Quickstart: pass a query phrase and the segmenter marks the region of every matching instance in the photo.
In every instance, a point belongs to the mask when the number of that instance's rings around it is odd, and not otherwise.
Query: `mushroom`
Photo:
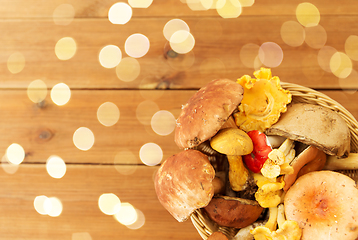
[[[257,220],[262,213],[263,209],[256,201],[251,200],[232,197],[224,196],[215,196],[211,201],[204,209],[208,215],[210,219],[217,223],[220,226],[238,228],[242,228],[248,226]]]
[[[212,233],[208,238],[207,240],[229,240],[227,236],[223,233],[219,231],[215,231],[217,232]]]
[[[158,199],[160,202],[174,218],[180,222],[187,220],[193,211],[208,205],[214,195],[215,191],[213,181],[215,177],[215,171],[206,155],[196,150],[189,149],[172,156],[165,160],[159,169],[155,177],[155,188]]]
[[[350,153],[348,157],[346,158],[338,158],[335,156],[327,156],[327,160],[325,165],[324,168],[326,170],[353,170],[358,169],[358,153]]]
[[[181,114],[179,116],[176,123],[175,136],[175,141],[178,147],[182,149],[188,148],[192,148],[207,140],[216,134],[238,106],[243,97],[243,88],[240,84],[228,79],[217,79],[209,83],[194,94],[182,108]]]
[[[341,157],[349,154],[350,148],[350,131],[344,119],[337,113],[332,110],[316,105],[304,103],[294,103],[296,104],[291,104],[287,107],[287,111],[283,113],[277,123],[268,128],[265,133],[268,135],[276,135],[283,136],[292,140],[301,142],[309,145],[313,145],[324,152],[329,155],[335,155]]]
[[[341,240],[355,240],[358,236],[358,190],[354,181],[350,178],[342,174],[331,171],[326,170],[311,172],[299,177],[286,193],[284,199],[285,212],[287,220],[293,220],[297,222],[302,230],[302,240],[316,240],[320,239]]]

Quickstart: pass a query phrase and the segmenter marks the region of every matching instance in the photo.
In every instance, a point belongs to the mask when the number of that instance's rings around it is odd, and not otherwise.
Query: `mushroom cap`
[[[228,238],[224,233],[217,231],[215,232],[214,232],[209,236],[207,240],[228,240]]]
[[[191,213],[197,209],[204,207],[210,202],[214,194],[213,180],[215,176],[215,171],[206,155],[196,150],[189,149],[181,152],[166,159],[159,169],[155,177],[155,188],[157,196],[160,202],[174,218],[180,222],[187,220]]]
[[[242,228],[247,226],[251,224],[257,220],[264,209],[256,201],[245,199],[233,197],[225,196],[215,196],[208,205],[204,208],[209,217],[220,226],[238,228]]]
[[[175,141],[178,147],[182,149],[188,148],[192,148],[207,140],[218,132],[222,126],[237,107],[243,98],[243,88],[240,84],[228,79],[218,79],[212,81],[195,93],[182,108],[180,116],[178,117],[175,132]]]
[[[355,240],[358,236],[358,191],[354,180],[340,173],[331,171],[314,171],[306,174],[298,178],[294,184],[290,188],[287,192],[284,198],[285,213],[287,219],[296,221],[302,229],[302,240],[310,240],[325,239],[338,240],[342,239],[349,240]]]
[[[350,131],[344,119],[337,113],[329,109],[318,105],[303,103],[297,103],[288,105],[287,112],[283,113],[278,122],[265,131],[267,135],[277,135],[281,136],[310,145],[312,145],[330,155],[335,155],[339,156],[348,155],[350,150]]]

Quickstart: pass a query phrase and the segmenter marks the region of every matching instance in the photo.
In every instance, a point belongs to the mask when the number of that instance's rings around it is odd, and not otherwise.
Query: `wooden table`
[[[241,15],[236,18],[222,18],[215,9],[196,11],[183,0],[156,0],[147,8],[133,8],[132,18],[125,24],[112,24],[108,18],[109,8],[117,2],[113,0],[94,1],[34,0],[1,0],[0,5],[0,114],[0,153],[4,156],[11,143],[18,143],[25,150],[25,158],[19,166],[12,166],[3,159],[0,172],[0,239],[70,239],[75,240],[138,239],[201,239],[190,221],[179,223],[159,204],[155,193],[153,179],[159,165],[149,166],[141,162],[140,151],[148,142],[160,147],[163,160],[179,151],[173,140],[173,132],[159,135],[153,131],[149,121],[155,112],[162,110],[171,113],[174,118],[178,117],[181,107],[196,90],[215,78],[228,78],[234,80],[245,74],[252,75],[255,69],[263,65],[257,59],[258,48],[266,43],[275,43],[283,52],[283,61],[272,69],[273,75],[280,77],[281,81],[294,83],[319,90],[341,103],[357,118],[358,114],[358,89],[357,59],[352,59],[349,77],[340,75],[327,69],[331,55],[321,49],[334,49],[350,59],[357,55],[358,43],[355,38],[358,33],[358,6],[354,0],[310,1],[320,12],[319,26],[310,28],[301,24],[296,16],[296,8],[303,1],[293,0],[256,1],[252,6],[243,7]],[[136,59],[140,67],[140,74],[132,81],[122,81],[117,77],[116,68],[103,68],[99,61],[100,50],[107,45],[117,45],[122,53],[122,59],[129,57],[124,46],[127,38],[137,32],[149,38],[150,50],[142,57]],[[112,216],[104,214],[99,207],[99,196],[111,193],[140,211],[145,217],[145,224],[140,229],[131,229],[120,223]],[[181,19],[187,23],[195,40],[194,49],[186,54],[177,54],[171,51],[163,32],[164,25],[171,19]],[[37,196],[55,197],[62,203],[62,212],[58,217],[38,213],[33,205]],[[112,126],[104,126],[97,118],[98,108],[105,102],[115,103],[120,113],[119,121]],[[73,141],[74,132],[82,126],[88,129],[94,134],[94,145],[88,150],[78,150]],[[55,46],[63,37],[69,37],[76,42],[75,54],[65,61],[55,55]],[[47,159],[53,155],[59,156],[66,164],[66,174],[60,178],[52,178],[46,170]],[[71,89],[71,99],[64,105],[56,105],[51,98],[51,89],[59,83],[64,83]],[[39,103],[30,101],[27,88],[35,80],[41,80],[47,88],[47,96]],[[282,26],[289,21],[300,30],[306,32],[306,40],[297,46],[289,45],[285,39],[297,33],[295,29],[283,30]],[[64,7],[65,19],[54,18],[54,13],[61,13],[59,6]],[[353,40],[351,49],[346,45],[347,39]],[[75,14],[72,20],[71,11]]]

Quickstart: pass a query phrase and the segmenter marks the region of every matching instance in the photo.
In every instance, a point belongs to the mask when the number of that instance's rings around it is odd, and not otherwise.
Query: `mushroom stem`
[[[337,158],[337,156],[331,155],[327,156],[326,165],[325,163],[324,169],[327,170],[349,170],[358,169],[358,153],[350,153],[348,157],[344,158]]]

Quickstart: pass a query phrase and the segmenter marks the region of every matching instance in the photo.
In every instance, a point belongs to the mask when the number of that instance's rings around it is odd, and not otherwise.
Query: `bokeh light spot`
[[[124,225],[130,225],[136,222],[137,220],[137,213],[136,209],[129,203],[125,202],[123,204],[122,202],[120,209],[114,216],[116,220],[120,223]]]
[[[101,104],[97,111],[97,118],[99,122],[103,125],[108,127],[111,126],[112,126],[117,123],[120,117],[120,111],[116,105],[114,103],[110,102],[106,102],[102,104]]]
[[[326,31],[321,25],[317,25],[317,26],[305,28],[305,41],[307,44],[309,46],[315,49],[319,49],[323,47],[326,44],[327,40],[327,35]]]
[[[114,160],[114,164],[115,168],[120,174],[125,175],[129,175],[133,174],[136,170],[138,166],[139,160],[137,156],[133,153],[130,151],[126,149],[120,151],[115,155]]]
[[[1,166],[5,172],[9,174],[13,174],[16,173],[19,167],[19,164],[14,164],[10,162],[7,158],[6,154],[5,153],[1,160]]]
[[[248,43],[243,46],[240,51],[240,59],[244,66],[250,68],[254,68],[255,66],[255,60],[257,59],[259,52],[260,46],[256,44],[250,43]]]
[[[7,148],[6,152],[6,156],[9,162],[13,164],[17,164],[18,165],[22,163],[25,158],[25,151],[21,145],[16,143],[13,143]]]
[[[319,24],[320,20],[320,13],[317,7],[311,3],[305,2],[300,4],[299,4],[296,9],[296,17],[299,23],[306,27],[309,27],[316,26]]]
[[[13,74],[16,74],[20,72],[24,69],[25,65],[25,58],[23,54],[19,52],[14,52],[14,53],[10,55],[7,61],[7,67],[9,71]]]
[[[120,211],[121,207],[121,202],[119,198],[115,194],[111,193],[105,193],[100,196],[98,201],[98,205],[101,211],[102,212],[107,215],[113,215]]]
[[[48,215],[52,217],[56,217],[60,216],[63,210],[63,206],[61,201],[57,198],[55,197],[52,197],[44,199],[44,210],[47,214]]]
[[[144,125],[150,125],[152,116],[158,111],[159,111],[159,109],[158,105],[154,102],[150,100],[145,100],[138,105],[136,109],[136,116],[139,122]]]
[[[108,18],[111,23],[116,24],[125,24],[130,21],[130,20],[132,16],[132,7],[127,4],[123,2],[119,2],[114,4],[110,7],[108,14]]]
[[[56,84],[51,90],[51,98],[53,102],[57,105],[61,106],[67,104],[69,101],[71,97],[71,91],[69,87],[64,83],[58,83],[60,84]]]
[[[43,80],[38,79],[33,81],[28,85],[27,90],[27,94],[30,100],[35,103],[39,103],[46,99],[47,93],[47,86]]]
[[[42,215],[46,215],[48,214],[44,206],[45,202],[45,201],[49,198],[43,195],[39,196],[36,196],[34,200],[34,207],[37,212]]]
[[[330,68],[333,74],[338,77],[341,78],[347,78],[350,74],[352,71],[352,62],[350,58],[344,53],[340,52],[335,52],[337,53],[334,53],[330,60]]]
[[[179,30],[172,35],[170,39],[170,45],[171,47],[176,53],[183,54],[189,53],[194,47],[195,45],[195,40],[192,34],[189,32],[185,30]]]
[[[106,68],[113,68],[117,66],[120,62],[122,58],[122,53],[119,47],[114,45],[108,45],[104,47],[103,47],[100,52],[99,55],[99,61],[102,66]]]
[[[56,25],[69,25],[73,20],[75,15],[75,11],[74,7],[70,4],[62,4],[58,6],[57,6],[53,13],[53,20]]]
[[[165,38],[169,41],[174,33],[180,30],[184,30],[185,31],[190,32],[190,30],[188,24],[184,21],[180,19],[172,19],[166,23],[163,29],[163,34]]]
[[[91,235],[87,232],[77,232],[79,233],[73,233],[72,235],[72,239],[70,240],[92,240],[92,239]]]
[[[144,35],[143,34],[135,33],[137,34],[133,34],[128,37],[125,42],[125,51],[130,57],[137,58],[143,57],[149,51],[150,45],[149,39]]]
[[[331,73],[330,62],[331,57],[338,51],[334,48],[330,46],[324,46],[319,50],[317,58],[318,58],[318,63],[321,68],[325,71]]]
[[[345,51],[346,53],[352,60],[357,61],[358,61],[358,36],[354,35],[350,35],[346,40],[345,45]]]
[[[219,15],[223,18],[236,18],[240,16],[242,12],[242,8],[241,4],[239,0],[218,0],[216,4],[216,9]]]
[[[76,42],[73,38],[69,37],[66,37],[59,39],[55,46],[55,53],[58,59],[63,60],[68,60],[72,58],[75,54],[77,50],[77,46]]]
[[[255,0],[239,0],[240,3],[242,7],[249,7],[253,6],[253,5],[255,2]]]
[[[84,127],[79,127],[75,132],[73,136],[73,142],[76,147],[81,150],[86,151],[90,149],[94,145],[95,139],[93,132],[88,128]]]
[[[262,44],[259,49],[259,58],[262,63],[268,67],[276,67],[280,65],[283,59],[283,52],[280,46],[277,44],[273,42],[266,42]]]
[[[140,64],[137,59],[129,57],[126,57],[121,60],[121,62],[117,65],[116,70],[116,74],[118,78],[124,82],[129,82],[133,81],[139,76],[140,72]]]
[[[46,165],[46,169],[49,175],[54,178],[58,179],[62,178],[65,175],[66,171],[66,164],[63,159],[58,156],[53,155],[48,158]]]
[[[147,8],[152,4],[153,0],[128,0],[129,5],[133,8]]]
[[[174,131],[176,124],[176,120],[174,116],[171,112],[164,110],[160,110],[154,114],[151,120],[151,126],[154,132],[158,134],[159,135],[164,136],[168,135]]]
[[[288,45],[293,47],[297,47],[302,45],[304,43],[305,37],[305,31],[301,24],[295,21],[287,21],[282,24],[280,32],[282,40]]]
[[[142,227],[143,225],[144,227],[145,221],[145,216],[142,211],[138,210],[140,209],[135,209],[137,214],[137,218],[135,222],[131,224],[126,225],[127,228],[134,230],[136,230]]]
[[[150,166],[154,166],[158,164],[162,161],[163,157],[163,152],[159,145],[158,145],[154,143],[145,143],[140,149],[139,155],[141,160],[145,165]]]

